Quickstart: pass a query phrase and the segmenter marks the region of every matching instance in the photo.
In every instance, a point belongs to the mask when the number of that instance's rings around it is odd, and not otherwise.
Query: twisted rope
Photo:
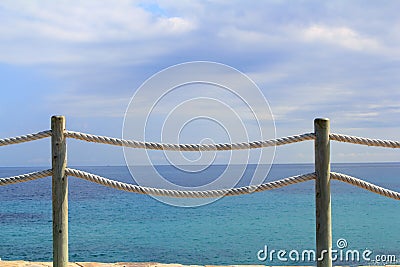
[[[338,180],[367,190],[377,194],[397,200],[400,200],[400,193],[398,192],[387,189],[362,180],[354,177],[339,173],[331,172],[331,179]]]
[[[66,173],[67,175],[72,176],[93,182],[105,186],[124,191],[142,194],[145,194],[157,196],[163,196],[179,198],[212,198],[224,196],[234,196],[275,189],[290,185],[299,183],[315,179],[315,173],[311,173],[302,175],[299,175],[255,186],[248,186],[237,188],[215,190],[199,191],[185,191],[162,189],[144,187],[112,180],[96,175],[75,169],[67,168]]]
[[[146,149],[159,150],[188,151],[198,151],[231,150],[252,149],[283,145],[315,139],[315,133],[308,133],[297,135],[262,141],[247,142],[228,144],[230,143],[214,144],[167,144],[151,142],[144,142],[132,140],[127,140],[78,132],[70,131],[66,131],[65,136],[71,138],[91,142],[107,144],[126,147]],[[330,140],[335,141],[351,143],[363,145],[396,148],[400,148],[400,142],[396,141],[375,139],[345,135],[332,133],[330,136]]]
[[[19,183],[30,181],[46,177],[52,175],[52,171],[53,170],[50,169],[46,170],[24,174],[21,175],[4,178],[0,178],[0,186],[2,186]]]
[[[188,151],[240,150],[245,149],[252,149],[283,145],[315,139],[315,133],[308,133],[273,139],[263,141],[245,142],[229,144],[230,143],[214,144],[166,144],[151,142],[144,142],[132,140],[127,140],[78,132],[72,131],[65,131],[65,137],[91,142],[100,143],[126,147],[159,150]],[[335,141],[371,146],[394,148],[400,148],[400,141],[373,139],[361,137],[340,134],[330,133],[330,140]],[[0,139],[0,146],[15,144],[37,140],[49,137],[51,136],[51,130],[41,131],[41,132],[8,138]]]
[[[188,151],[203,151],[226,150],[232,150],[251,149],[275,146],[288,144],[315,139],[315,133],[309,133],[262,141],[247,142],[228,144],[230,143],[216,144],[166,144],[150,142],[144,142],[114,138],[83,133],[71,131],[66,131],[65,135],[67,137],[90,142],[100,143],[126,147],[159,150]]]
[[[330,140],[342,142],[371,146],[385,147],[392,148],[400,148],[400,142],[398,141],[374,139],[345,135],[332,133],[331,135],[330,133]]]
[[[163,196],[181,198],[212,198],[224,196],[234,196],[276,189],[290,185],[316,179],[315,173],[311,173],[289,177],[276,181],[270,182],[256,186],[248,186],[237,188],[215,190],[199,191],[185,191],[161,189],[144,187],[108,179],[97,175],[74,169],[66,168],[66,175],[72,176],[100,184],[101,185],[124,191],[142,194],[146,194],[158,196]],[[381,187],[359,179],[343,174],[331,172],[331,178],[337,180],[348,183],[378,194],[384,196],[398,200],[400,200],[400,193],[387,189]]]
[[[256,186],[248,186],[237,188],[201,191],[187,191],[171,190],[145,187],[121,182],[109,179],[86,172],[69,168],[65,168],[66,175],[79,178],[105,186],[124,191],[143,194],[181,198],[212,198],[224,196],[235,196],[281,188],[290,185],[316,179],[315,173],[311,173],[289,177],[276,181],[270,182]],[[395,191],[384,188],[362,180],[351,176],[334,172],[330,172],[331,179],[338,180],[367,190],[374,193],[397,200],[400,200],[400,193]],[[0,178],[0,186],[2,186],[30,181],[50,176],[52,175],[52,169],[40,171],[4,178]]]
[[[42,139],[51,136],[51,130],[45,130],[47,131],[43,131],[36,133],[30,134],[14,137],[2,139],[0,139],[0,146],[3,146],[8,145],[21,143],[31,141]]]

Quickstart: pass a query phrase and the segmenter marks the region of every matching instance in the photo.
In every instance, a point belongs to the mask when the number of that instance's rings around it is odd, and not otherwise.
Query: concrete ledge
[[[142,263],[126,262],[108,263],[90,262],[70,262],[67,267],[266,267],[266,265],[223,265],[225,266],[219,265],[190,265],[172,264],[168,264],[145,262]],[[0,261],[0,267],[51,267],[54,265],[50,262],[40,262],[18,261]],[[386,267],[400,267],[400,265],[386,265]],[[363,265],[358,267],[364,267]],[[376,265],[375,267],[380,267]],[[306,267],[305,265],[301,267]]]

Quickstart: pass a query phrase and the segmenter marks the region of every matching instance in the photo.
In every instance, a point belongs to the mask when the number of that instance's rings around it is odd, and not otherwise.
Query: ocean
[[[234,197],[225,197],[207,205],[191,208],[174,207],[158,201],[149,196],[124,192],[108,188],[70,176],[69,181],[69,261],[130,262],[152,262],[194,264],[211,264],[314,265],[312,261],[301,257],[302,251],[315,249],[315,213],[314,182],[310,181],[275,190]],[[337,250],[335,265],[373,265],[375,260],[384,259],[396,260],[400,265],[400,202],[336,181],[331,182],[332,203],[333,249]],[[34,181],[0,187],[0,259],[8,260],[52,261],[51,177]],[[332,171],[345,173],[396,191],[400,191],[400,163],[365,163],[361,164],[332,164]],[[314,168],[313,164],[274,164],[266,181],[312,172]],[[127,167],[100,167],[75,167],[89,172],[113,179],[133,183]],[[178,170],[172,166],[156,166],[159,172],[190,183],[192,175]],[[43,168],[17,167],[1,167],[0,178],[39,170]],[[226,166],[217,165],[208,167],[204,176],[219,175]],[[360,259],[347,259],[343,256],[349,251],[359,251]],[[245,175],[253,169],[255,165],[248,165]],[[366,258],[361,255],[367,250],[372,252]],[[195,179],[202,179],[198,174]],[[142,172],[147,173],[144,166]],[[279,249],[283,252],[278,256]]]

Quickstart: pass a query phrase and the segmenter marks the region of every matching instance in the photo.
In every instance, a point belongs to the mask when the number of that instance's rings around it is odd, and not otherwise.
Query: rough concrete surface
[[[70,262],[67,267],[266,267],[266,265],[223,265],[225,266],[219,265],[189,265],[173,264],[151,263],[152,262],[144,263],[123,262],[111,263],[87,262]],[[17,261],[0,261],[0,267],[51,267],[54,265],[50,262],[39,262]],[[400,265],[386,265],[386,267],[400,267]],[[377,265],[373,267],[378,267]]]

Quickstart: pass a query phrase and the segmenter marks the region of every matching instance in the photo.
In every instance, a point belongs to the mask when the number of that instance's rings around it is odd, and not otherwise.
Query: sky
[[[212,61],[231,66],[246,75],[255,82],[268,102],[275,121],[276,137],[312,132],[314,118],[325,117],[330,119],[332,132],[375,138],[400,140],[400,30],[400,1],[227,1],[223,0],[209,1],[98,1],[2,0],[0,4],[0,84],[1,88],[0,109],[0,139],[50,129],[50,116],[59,114],[66,116],[67,129],[121,138],[123,133],[124,116],[133,95],[148,78],[168,67],[190,61]],[[68,140],[68,165],[125,165],[122,148]],[[49,139],[0,148],[0,166],[50,166],[50,146]],[[373,148],[333,142],[331,146],[332,162],[400,162],[400,152],[393,149]],[[310,141],[276,148],[274,163],[313,163],[313,143]],[[203,135],[198,135],[197,126],[188,129],[183,142],[198,143],[203,138],[217,136],[222,129],[202,131]],[[155,162],[164,164],[161,153]]]

